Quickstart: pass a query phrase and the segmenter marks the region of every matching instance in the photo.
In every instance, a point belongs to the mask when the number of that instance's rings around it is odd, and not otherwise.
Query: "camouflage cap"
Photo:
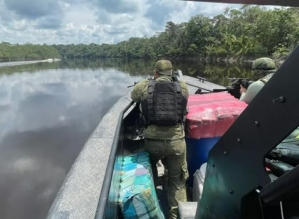
[[[154,67],[154,70],[158,72],[160,74],[167,75],[171,76],[172,74],[172,63],[168,60],[160,60],[158,61],[157,61]]]
[[[263,58],[256,59],[253,63],[252,66],[252,70],[257,71],[272,72],[274,72],[276,69],[276,65],[273,59],[265,57],[261,57]]]

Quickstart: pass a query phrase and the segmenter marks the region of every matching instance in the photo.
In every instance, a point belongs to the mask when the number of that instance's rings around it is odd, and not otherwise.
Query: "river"
[[[0,211],[1,219],[25,219],[29,218],[44,219],[61,185],[72,165],[87,139],[105,114],[117,100],[128,90],[127,86],[153,73],[154,61],[107,59],[101,60],[65,60],[49,63],[45,62],[28,64],[0,63],[0,198]],[[224,85],[228,84],[227,77],[250,77],[250,68],[247,66],[214,63],[208,64],[202,64],[197,62],[179,63],[174,62],[174,69],[180,69],[187,75],[204,77],[216,83]]]

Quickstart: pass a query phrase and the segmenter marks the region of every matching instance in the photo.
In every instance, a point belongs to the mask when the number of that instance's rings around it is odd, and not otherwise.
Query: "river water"
[[[44,62],[23,65],[19,63],[0,63],[0,209],[0,219],[44,219],[60,187],[68,172],[87,139],[105,114],[117,100],[128,90],[127,86],[152,74],[154,62],[147,62],[139,60],[132,61],[115,59],[106,59],[102,60],[63,60],[59,62],[48,63]],[[228,85],[227,77],[250,77],[250,66],[219,64],[203,64],[194,62],[174,63],[174,69],[181,69],[185,75],[205,77],[217,84]]]

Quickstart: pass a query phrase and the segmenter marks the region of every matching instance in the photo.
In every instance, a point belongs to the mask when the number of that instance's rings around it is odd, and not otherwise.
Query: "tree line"
[[[148,58],[166,57],[175,59],[220,58],[230,58],[243,59],[247,57],[264,56],[271,56],[275,58],[286,56],[299,42],[299,8],[277,8],[272,10],[259,6],[244,5],[239,9],[227,8],[223,13],[211,18],[201,15],[194,16],[187,22],[176,24],[171,21],[166,23],[165,30],[150,37],[132,37],[127,40],[114,44],[73,44],[65,45],[59,44],[50,46],[25,44],[22,54],[11,50],[2,50],[3,42],[0,46],[0,59],[4,57],[13,57],[20,56],[29,58],[57,56],[64,58]],[[20,49],[24,45],[10,45],[11,49]],[[44,48],[39,51],[38,48]]]
[[[32,73],[39,72],[42,68],[43,70],[52,69],[66,69],[81,70],[87,68],[96,71],[100,69],[104,71],[112,68],[129,75],[134,76],[139,76],[141,75],[147,78],[152,75],[153,67],[156,61],[155,59],[124,59],[120,58],[96,59],[77,59],[63,59],[58,62],[41,62],[32,64],[28,64],[11,66],[3,66],[0,70],[0,74],[13,74],[21,72]],[[225,63],[214,63],[192,62],[187,61],[183,62],[179,61],[173,61],[173,70],[181,70],[186,75],[195,77],[199,75],[207,79],[212,82],[225,86],[229,85],[229,81],[228,78],[237,77],[248,78],[252,78],[251,65],[250,63],[234,63],[234,65],[229,65]]]
[[[17,44],[11,44],[7,42],[4,42],[0,43],[0,61],[12,61],[29,60],[33,60],[55,58],[60,58],[61,56],[58,51],[54,46],[44,44],[44,45],[33,44],[29,44],[29,43],[23,45]]]

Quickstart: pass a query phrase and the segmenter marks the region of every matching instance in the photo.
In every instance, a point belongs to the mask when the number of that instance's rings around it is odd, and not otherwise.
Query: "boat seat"
[[[196,212],[197,206],[197,202],[180,202],[178,203],[179,219],[195,219]]]

